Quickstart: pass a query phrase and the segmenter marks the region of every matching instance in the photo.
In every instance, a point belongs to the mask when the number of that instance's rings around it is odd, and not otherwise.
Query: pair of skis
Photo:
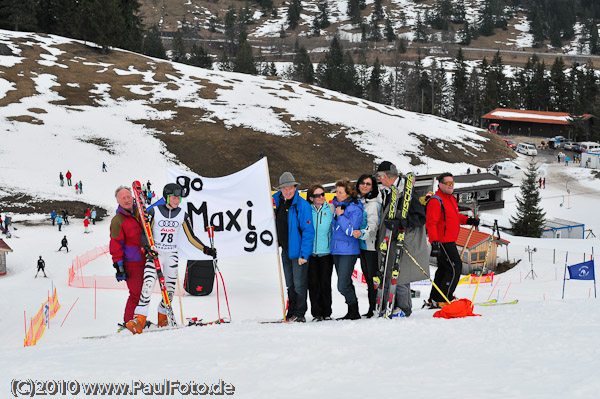
[[[395,306],[396,285],[399,274],[400,263],[404,246],[405,232],[405,227],[407,223],[408,212],[412,196],[415,179],[413,172],[406,175],[404,190],[400,193],[397,187],[391,186],[392,194],[391,192],[390,206],[387,219],[396,219],[398,205],[402,200],[402,205],[400,209],[400,229],[397,236],[393,237],[395,232],[386,227],[385,234],[381,242],[379,249],[381,255],[381,259],[377,273],[373,280],[374,287],[377,293],[375,312],[376,315],[381,315],[382,311],[385,294],[385,280],[387,273],[388,261],[390,254],[390,247],[392,243],[396,244],[390,280],[385,308],[383,315],[384,318],[392,318],[393,310]]]

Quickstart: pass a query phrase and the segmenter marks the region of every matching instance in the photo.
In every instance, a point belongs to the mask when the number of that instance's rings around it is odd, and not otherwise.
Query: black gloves
[[[431,257],[435,257],[437,258],[441,253],[441,245],[439,241],[435,241],[431,243],[432,247],[430,255]]]
[[[121,260],[114,263],[113,262],[113,266],[116,270],[116,277],[117,281],[124,281],[126,280],[128,276],[126,271],[125,270],[122,259]]]
[[[384,223],[387,229],[388,229],[392,232],[392,236],[396,236],[402,228],[402,224],[400,220],[396,219],[386,219],[385,218]]]
[[[473,226],[478,227],[480,223],[479,218],[477,218],[469,217],[466,223]]]
[[[149,246],[150,245],[147,245],[143,247],[145,254],[146,258],[149,259],[153,260],[157,258],[158,257],[158,253],[154,248]]]
[[[214,258],[218,257],[217,256],[217,252],[215,248],[211,248],[207,246],[204,246],[203,251],[203,253]]]

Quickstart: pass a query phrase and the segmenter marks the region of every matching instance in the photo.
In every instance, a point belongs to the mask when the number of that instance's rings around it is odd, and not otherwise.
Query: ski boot
[[[159,328],[162,327],[167,327],[168,325],[168,319],[166,314],[163,314],[159,312],[158,315],[158,321],[157,325]]]
[[[143,330],[146,325],[146,316],[140,315],[134,315],[134,318],[130,321],[126,323],[126,326],[128,330],[129,330],[134,334],[140,334],[144,331]]]

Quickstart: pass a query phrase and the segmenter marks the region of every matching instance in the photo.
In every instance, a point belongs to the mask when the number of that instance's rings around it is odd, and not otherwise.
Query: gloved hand
[[[217,256],[217,252],[216,248],[211,248],[207,246],[204,246],[203,253],[214,258],[218,257]]]
[[[124,281],[127,279],[128,275],[124,267],[123,262],[122,260],[113,263],[113,266],[116,270],[116,277],[117,281]]]
[[[432,257],[438,257],[441,253],[441,245],[439,241],[435,241],[431,243],[432,247],[430,255]]]
[[[155,259],[158,257],[158,253],[154,247],[149,247],[151,246],[147,245],[143,247],[145,254],[146,258],[149,259]]]
[[[385,218],[384,223],[387,229],[388,229],[392,232],[392,236],[396,236],[400,230],[402,226],[401,221],[397,219],[386,219]]]
[[[479,218],[468,217],[466,224],[471,225],[477,227],[479,226],[480,222]]]

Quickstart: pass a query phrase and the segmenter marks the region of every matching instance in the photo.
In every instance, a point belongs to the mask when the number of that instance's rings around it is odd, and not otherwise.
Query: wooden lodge
[[[13,252],[11,248],[3,241],[5,240],[0,239],[0,275],[5,275],[7,272],[6,253],[9,252]]]
[[[462,257],[463,263],[462,274],[471,274],[474,269],[482,269],[484,264],[490,241],[492,241],[490,251],[486,265],[486,273],[489,271],[495,271],[498,263],[498,246],[509,245],[509,241],[497,238],[477,230],[473,230],[468,242],[466,242],[471,230],[470,228],[460,227],[459,235],[456,242],[459,254],[463,252]]]

